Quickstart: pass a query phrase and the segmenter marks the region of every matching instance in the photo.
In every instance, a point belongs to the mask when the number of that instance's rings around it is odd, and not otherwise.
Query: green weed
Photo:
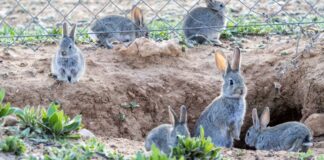
[[[5,96],[5,91],[6,90],[2,89],[0,91],[0,118],[2,118],[11,114],[15,111],[15,109],[11,107],[10,103],[2,104],[4,103],[2,103]]]
[[[53,103],[52,102],[47,110],[47,112],[44,108],[41,110],[42,118],[40,125],[42,128],[55,137],[57,137],[78,138],[78,135],[71,135],[70,133],[77,130],[81,127],[81,123],[82,119],[80,115],[75,116],[72,120],[66,115],[65,115],[63,110],[59,110],[59,106]]]
[[[99,142],[95,139],[90,139],[85,142],[81,142],[77,144],[73,144],[65,142],[60,148],[54,147],[48,148],[46,152],[47,152],[44,159],[47,160],[60,160],[64,159],[65,160],[80,160],[97,159],[100,157],[102,158],[100,159],[119,160],[123,160],[124,158],[122,155],[115,152],[112,152],[106,153],[105,149],[103,144]]]
[[[215,147],[213,143],[209,137],[207,139],[204,135],[204,131],[202,127],[200,130],[200,137],[194,137],[180,138],[178,142],[178,145],[172,149],[172,157],[174,157],[177,159],[183,158],[184,159],[220,159],[220,153],[221,149],[216,147]]]
[[[299,160],[306,160],[310,159],[314,156],[314,152],[310,149],[305,153],[303,152],[299,153]]]
[[[0,142],[0,150],[3,152],[10,152],[16,155],[21,155],[26,151],[26,147],[23,141],[17,137],[15,136],[8,136],[10,137],[6,137],[3,141]]]

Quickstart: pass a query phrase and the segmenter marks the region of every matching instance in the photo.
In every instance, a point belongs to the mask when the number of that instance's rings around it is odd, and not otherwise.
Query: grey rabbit
[[[312,137],[310,129],[303,124],[299,122],[288,122],[277,125],[273,127],[266,127],[270,121],[270,112],[268,107],[266,107],[263,112],[259,120],[257,112],[258,111],[254,108],[252,111],[253,126],[249,128],[246,134],[245,141],[246,144],[252,147],[256,147],[257,150],[270,150],[277,151],[282,150],[298,152],[298,151],[302,151],[306,152],[311,145],[312,147]]]
[[[135,6],[134,5],[131,12],[133,21],[127,18],[122,16],[114,15],[108,16],[98,20],[91,26],[90,31],[90,32],[95,33],[97,34],[89,34],[91,35],[93,39],[98,40],[100,44],[108,48],[108,49],[112,49],[113,47],[113,43],[116,42],[128,43],[128,44],[135,40],[135,38],[143,37],[147,38],[149,33],[147,27],[144,23],[144,19],[143,14],[141,9]]]
[[[245,99],[247,90],[245,84],[244,80],[240,72],[240,60],[241,54],[239,48],[235,48],[233,55],[233,59],[232,66],[228,63],[223,55],[223,53],[219,51],[215,53],[216,67],[222,72],[223,78],[222,90],[220,96],[213,100],[213,101],[202,113],[196,123],[195,128],[195,136],[200,136],[200,127],[203,127],[205,132],[206,137],[210,137],[212,141],[216,146],[227,147],[233,147],[233,139],[239,140],[241,128],[244,118],[246,110],[246,103]]]
[[[190,134],[187,125],[187,110],[184,104],[181,108],[180,118],[178,119],[176,114],[173,109],[169,106],[169,114],[172,124],[163,124],[151,130],[147,136],[145,140],[145,147],[147,151],[150,151],[151,149],[152,144],[155,144],[157,148],[158,148],[162,151],[167,154],[170,154],[171,150],[171,148],[177,145],[178,141],[178,135],[180,135],[186,137],[190,136]]]
[[[56,77],[57,80],[72,83],[78,82],[85,71],[85,60],[83,55],[79,48],[76,46],[75,42],[75,38],[76,24],[73,24],[73,26],[69,35],[68,36],[68,32],[67,23],[63,22],[63,36],[61,41],[60,42],[59,48],[52,60],[51,69],[52,74]]]
[[[199,7],[195,8],[186,15],[183,26],[184,32],[185,37],[188,45],[192,46],[196,44],[207,44],[205,43],[210,42],[216,45],[220,45],[223,43],[219,40],[221,32],[221,31],[226,28],[226,23],[225,12],[226,12],[224,3],[217,0],[205,0],[207,7]]]

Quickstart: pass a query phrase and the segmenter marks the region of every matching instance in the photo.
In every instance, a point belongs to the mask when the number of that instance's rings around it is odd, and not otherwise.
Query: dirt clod
[[[313,136],[319,136],[324,135],[324,113],[318,114],[320,113],[316,113],[311,115],[305,120],[305,124],[309,127],[310,127],[313,132]]]

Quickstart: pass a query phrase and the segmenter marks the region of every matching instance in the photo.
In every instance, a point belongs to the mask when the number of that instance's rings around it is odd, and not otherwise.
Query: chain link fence
[[[0,3],[0,42],[2,46],[8,47],[16,45],[25,45],[36,50],[43,44],[57,42],[61,36],[61,24],[65,21],[70,24],[77,23],[77,36],[78,43],[87,43],[95,45],[94,41],[90,38],[89,34],[95,34],[89,32],[89,29],[94,22],[99,19],[109,15],[119,15],[130,18],[130,14],[132,6],[137,6],[143,10],[145,24],[148,26],[150,38],[158,41],[173,38],[183,39],[183,23],[187,14],[195,8],[200,6],[205,7],[206,5],[205,0],[2,0]],[[298,53],[298,46],[300,38],[307,37],[311,43],[324,29],[324,0],[228,0],[224,2],[226,10],[227,28],[222,30],[221,39],[226,39],[233,40],[237,37],[248,35],[267,36],[275,35],[284,36],[290,36],[296,39],[296,50]]]

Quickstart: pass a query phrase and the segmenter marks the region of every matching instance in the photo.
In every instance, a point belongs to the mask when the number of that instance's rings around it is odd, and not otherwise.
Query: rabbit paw
[[[211,40],[212,44],[215,46],[222,46],[223,44],[220,40],[216,39],[218,40]]]

